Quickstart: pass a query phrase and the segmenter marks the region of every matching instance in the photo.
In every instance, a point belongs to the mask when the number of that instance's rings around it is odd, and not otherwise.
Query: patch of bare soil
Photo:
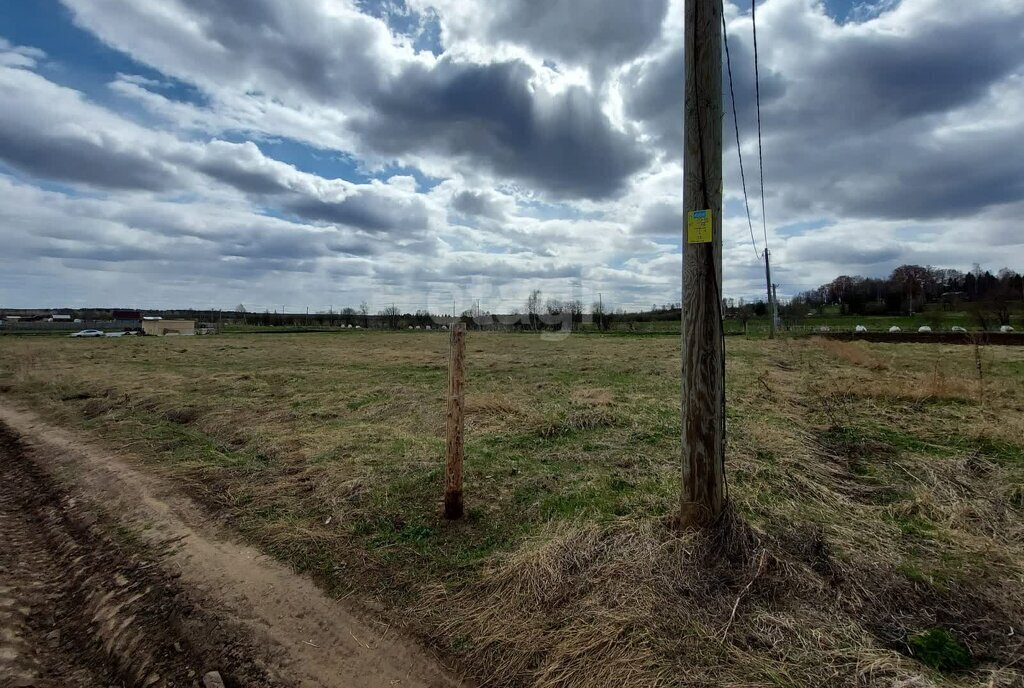
[[[0,425],[0,529],[5,544],[0,549],[0,686],[195,686],[214,670],[226,686],[268,686],[285,685],[271,679],[242,632],[236,632],[200,606],[201,601],[188,594],[174,577],[110,539],[82,504],[59,489],[27,456],[20,439]]]
[[[0,405],[0,616],[0,686],[202,686],[205,673],[218,670],[227,688],[275,686],[370,688],[437,688],[461,685],[437,661],[394,627],[361,618],[343,602],[328,598],[308,579],[298,576],[251,548],[230,541],[212,527],[203,510],[159,481],[26,412]],[[128,533],[128,545],[106,535],[110,532]]]

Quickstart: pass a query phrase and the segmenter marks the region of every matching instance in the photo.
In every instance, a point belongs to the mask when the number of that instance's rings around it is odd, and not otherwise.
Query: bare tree
[[[582,322],[583,306],[582,302],[577,299],[575,300],[570,300],[563,303],[563,309],[571,314],[572,322],[575,324]]]
[[[398,329],[400,312],[396,305],[392,305],[387,307],[377,314],[386,319],[392,329]]]
[[[533,329],[537,329],[538,323],[538,317],[540,310],[541,292],[538,288],[531,291],[526,303],[526,308],[529,320],[530,326]]]

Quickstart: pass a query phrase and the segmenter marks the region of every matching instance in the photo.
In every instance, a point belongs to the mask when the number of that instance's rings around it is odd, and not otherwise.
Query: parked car
[[[898,326],[893,325],[888,329],[889,333],[899,333],[903,330]]]
[[[103,335],[106,337],[120,337],[124,336],[129,333],[127,333],[122,331],[118,332],[107,332]]]
[[[72,337],[103,337],[105,333],[101,330],[91,329],[86,329],[73,333],[68,336]]]
[[[1004,325],[1000,327],[1000,332],[1003,333],[1010,333],[1014,332],[1014,328],[1012,326],[1008,325]]]
[[[950,328],[951,332],[960,333],[966,333],[967,329],[961,326],[953,326]]]
[[[856,325],[855,330],[856,333],[864,333],[868,332],[868,328],[866,326],[862,325]]]
[[[930,326],[924,325],[918,328],[918,333],[930,333],[932,332],[932,328]]]

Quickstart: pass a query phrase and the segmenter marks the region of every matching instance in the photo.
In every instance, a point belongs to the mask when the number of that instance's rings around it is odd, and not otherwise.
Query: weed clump
[[[951,633],[941,628],[933,628],[910,635],[906,640],[910,655],[924,664],[934,669],[945,672],[962,671],[970,668],[972,664],[972,659],[969,652]]]

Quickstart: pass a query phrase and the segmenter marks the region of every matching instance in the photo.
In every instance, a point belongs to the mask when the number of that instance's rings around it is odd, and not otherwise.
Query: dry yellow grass
[[[125,448],[190,491],[250,540],[341,594],[355,593],[424,636],[489,686],[833,685],[1008,686],[1021,684],[1024,599],[1024,351],[1003,347],[893,345],[802,340],[728,341],[728,472],[734,513],[720,531],[706,535],[672,533],[661,521],[674,507],[678,472],[678,341],[674,338],[578,337],[551,343],[536,337],[471,333],[468,358],[467,521],[449,525],[438,517],[447,343],[441,334],[341,334],[87,341],[0,339],[0,390]]]

